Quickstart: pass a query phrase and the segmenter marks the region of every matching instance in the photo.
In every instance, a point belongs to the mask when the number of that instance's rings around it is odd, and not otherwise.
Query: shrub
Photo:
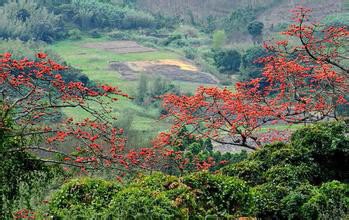
[[[261,58],[265,57],[269,55],[267,51],[262,47],[257,46],[247,49],[246,51],[242,57],[242,67],[250,69],[257,68],[263,68],[264,64],[260,62],[258,62],[258,59]]]
[[[195,27],[187,25],[181,25],[180,27],[176,29],[176,33],[178,33],[182,35],[186,38],[197,38],[199,36],[199,32]]]
[[[251,196],[249,187],[245,183],[245,182],[236,178],[232,177],[225,176],[220,174],[211,174],[207,172],[200,172],[189,175],[183,178],[183,183],[194,189],[196,193],[198,209],[196,215],[202,214],[202,216],[211,215],[230,217],[240,215],[249,214],[251,205]]]
[[[170,45],[171,43],[182,39],[182,35],[178,34],[171,34],[171,35],[167,37],[168,38],[164,40],[163,45],[166,46]]]
[[[13,219],[12,212],[22,208],[33,208],[37,203],[41,203],[44,196],[42,192],[50,185],[54,178],[62,174],[60,167],[55,165],[48,165],[39,159],[36,154],[23,150],[29,143],[34,145],[34,144],[38,143],[36,138],[21,139],[13,136],[13,132],[18,128],[14,121],[12,111],[6,115],[4,110],[5,108],[4,104],[0,101],[0,115],[2,115],[0,130],[0,219]]]
[[[89,218],[98,216],[102,215],[108,206],[111,201],[113,196],[120,190],[120,186],[114,182],[110,182],[105,180],[92,178],[84,178],[80,179],[75,179],[70,181],[62,186],[59,191],[54,193],[50,202],[49,207],[50,213],[58,217],[72,217],[70,216],[85,218],[89,217]]]
[[[197,52],[198,53],[197,49],[188,47],[186,48],[184,48],[185,57],[188,59],[194,60],[197,56]]]
[[[240,163],[229,165],[223,168],[222,171],[224,175],[233,176],[243,179],[251,185],[257,185],[263,183],[265,180],[262,174],[265,170],[266,169],[261,161],[253,160],[247,160],[249,159],[240,162]]]
[[[177,177],[163,174],[163,173],[158,172],[150,175],[141,176],[135,179],[131,185],[144,189],[146,188],[148,189],[160,191],[164,193],[167,197],[175,203],[176,207],[180,208],[182,214],[187,215],[192,214],[190,215],[195,215],[195,210],[197,209],[196,204],[196,198],[195,193],[191,188],[186,185],[182,183],[181,179]]]
[[[213,33],[212,42],[213,40],[212,45],[212,47],[215,49],[220,49],[224,44],[226,40],[226,35],[224,30],[217,30]]]
[[[314,173],[314,169],[310,166],[308,164],[304,164],[297,166],[292,165],[288,164],[280,164],[282,165],[278,165],[271,167],[266,173],[265,171],[264,176],[267,182],[272,182],[275,184],[279,184],[281,185],[286,184],[287,186],[294,187],[298,186],[301,182],[305,182],[309,179],[311,179],[311,175]]]
[[[220,72],[225,73],[230,73],[239,71],[239,70],[241,63],[241,56],[239,52],[235,50],[231,49],[227,49],[223,50],[216,50],[214,53],[214,61],[215,65],[219,70]]]
[[[124,31],[115,30],[110,32],[107,35],[109,39],[114,40],[130,40],[131,38],[130,34],[128,34],[128,33]]]
[[[90,31],[89,30],[89,35],[93,38],[100,38],[102,36],[99,32],[99,30],[95,29]]]
[[[280,201],[292,191],[292,188],[289,187],[284,185],[273,184],[273,182],[268,182],[263,184],[255,186],[252,190],[253,191],[253,195],[254,213],[258,218],[266,219],[268,218],[272,218],[276,216],[281,216],[281,212],[282,208],[280,202]]]
[[[113,27],[117,27],[117,28],[121,27],[122,21],[125,15],[125,10],[121,8],[106,2],[97,1],[93,0],[72,0],[71,4],[66,4],[67,7],[64,10],[64,14],[67,15],[65,19],[69,19],[69,22],[73,21],[77,26],[78,24],[81,29],[86,30],[96,28]]]
[[[139,11],[132,10],[128,10],[130,11],[127,11],[124,18],[123,19],[122,24],[122,28],[127,29],[147,28],[152,28],[156,26],[156,24],[155,20],[153,16],[147,13]]]
[[[120,191],[113,199],[108,208],[107,212],[110,217],[120,219],[168,219],[185,218],[179,209],[175,205],[175,203],[168,198],[163,192],[155,191],[146,188],[132,187],[127,187]]]
[[[82,37],[82,32],[78,29],[72,29],[68,31],[68,33],[69,39],[74,40],[80,40]]]
[[[285,219],[304,219],[304,217],[302,213],[302,206],[310,197],[315,187],[307,183],[304,183],[294,190],[289,192],[289,194],[280,201],[280,206],[282,207],[281,214]]]
[[[251,36],[256,37],[262,34],[262,31],[264,27],[264,24],[263,23],[258,21],[254,21],[254,22],[249,23],[248,28],[247,26],[248,31]]]
[[[7,39],[12,38],[18,38],[24,41],[33,40],[39,40],[47,42],[51,42],[54,40],[62,38],[64,35],[64,30],[62,25],[60,21],[60,17],[51,13],[44,7],[40,6],[33,1],[20,0],[18,1],[10,1],[0,8],[0,37]]]
[[[334,217],[343,218],[348,210],[348,192],[349,188],[348,184],[342,184],[338,182],[325,183],[334,180],[340,180],[344,182],[349,179],[347,171],[348,163],[348,128],[343,122],[333,122],[331,123],[322,123],[313,125],[297,130],[293,135],[289,144],[278,143],[265,146],[249,156],[246,160],[239,163],[227,166],[222,169],[223,174],[237,177],[243,179],[253,186],[254,200],[254,213],[257,217],[262,218],[299,219],[330,219]],[[323,184],[318,190],[315,186]]]
[[[347,171],[347,167],[349,167],[349,152],[348,148],[349,144],[349,136],[348,138],[349,127],[343,122],[333,122],[331,123],[321,123],[313,125],[298,130],[291,136],[291,142],[294,149],[298,149],[301,154],[309,158],[313,164],[317,164],[319,167],[319,182],[323,182],[335,179],[343,181],[349,179],[349,174]]]
[[[313,194],[310,198],[302,207],[303,219],[345,219],[345,217],[348,217],[349,209],[349,184],[344,184],[337,181],[331,181],[333,182],[324,183],[318,190],[314,190]]]

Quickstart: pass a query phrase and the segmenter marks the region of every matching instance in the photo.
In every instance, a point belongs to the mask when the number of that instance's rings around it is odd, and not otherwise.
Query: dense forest
[[[349,34],[349,3],[344,0],[233,0],[0,0],[0,219],[266,219],[349,219],[349,82],[348,40]]]

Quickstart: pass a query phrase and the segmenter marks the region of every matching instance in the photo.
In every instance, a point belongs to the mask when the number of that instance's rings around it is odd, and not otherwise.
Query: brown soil
[[[88,43],[84,44],[83,47],[88,48],[95,49],[99,49],[108,51],[120,54],[131,53],[147,52],[151,52],[156,51],[155,49],[146,47],[140,45],[136,42],[132,41],[108,41],[108,42]]]

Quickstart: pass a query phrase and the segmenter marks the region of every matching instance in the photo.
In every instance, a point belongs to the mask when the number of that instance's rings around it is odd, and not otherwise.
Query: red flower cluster
[[[266,57],[257,61],[265,64],[262,78],[253,79],[249,82],[237,83],[235,92],[225,89],[200,87],[193,96],[180,96],[169,94],[164,96],[164,107],[168,113],[167,117],[173,117],[173,125],[170,132],[160,134],[156,141],[155,146],[174,146],[177,142],[172,142],[183,126],[187,126],[193,131],[193,135],[200,138],[208,137],[220,143],[226,143],[243,146],[254,149],[265,143],[266,139],[261,137],[259,131],[262,126],[278,123],[288,124],[299,123],[310,123],[327,118],[337,118],[336,110],[339,105],[347,105],[346,95],[349,89],[348,82],[348,71],[343,64],[342,48],[349,35],[347,28],[343,27],[329,27],[318,25],[313,25],[308,22],[310,9],[296,8],[294,11],[296,24],[291,25],[283,34],[292,37],[298,38],[300,45],[291,43],[287,40],[279,41],[274,44],[265,44],[266,49],[272,51],[272,56]],[[279,133],[280,137],[274,132],[270,140],[283,140],[287,135]],[[264,82],[264,87],[259,86]]]

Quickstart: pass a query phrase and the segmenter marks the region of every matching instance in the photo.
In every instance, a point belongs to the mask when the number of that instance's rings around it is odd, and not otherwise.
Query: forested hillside
[[[316,16],[323,17],[330,14],[344,11],[344,0],[335,0],[331,1],[319,0],[315,1],[307,0],[250,0],[243,1],[239,0],[218,0],[214,1],[208,0],[175,0],[171,1],[165,0],[135,0],[129,2],[134,2],[139,8],[148,10],[154,12],[170,14],[177,16],[193,17],[197,18],[204,19],[210,16],[226,16],[234,10],[238,8],[243,8],[260,9],[264,12],[266,17],[279,17],[276,19],[286,19],[283,21],[287,21],[286,15],[288,14],[289,9],[301,4],[305,6],[313,8],[316,13]],[[278,13],[270,13],[272,12],[280,12]]]
[[[106,0],[0,0],[0,219],[119,219],[166,220],[197,219],[330,220],[349,220],[349,60],[348,50],[349,22],[348,2],[344,0]]]

